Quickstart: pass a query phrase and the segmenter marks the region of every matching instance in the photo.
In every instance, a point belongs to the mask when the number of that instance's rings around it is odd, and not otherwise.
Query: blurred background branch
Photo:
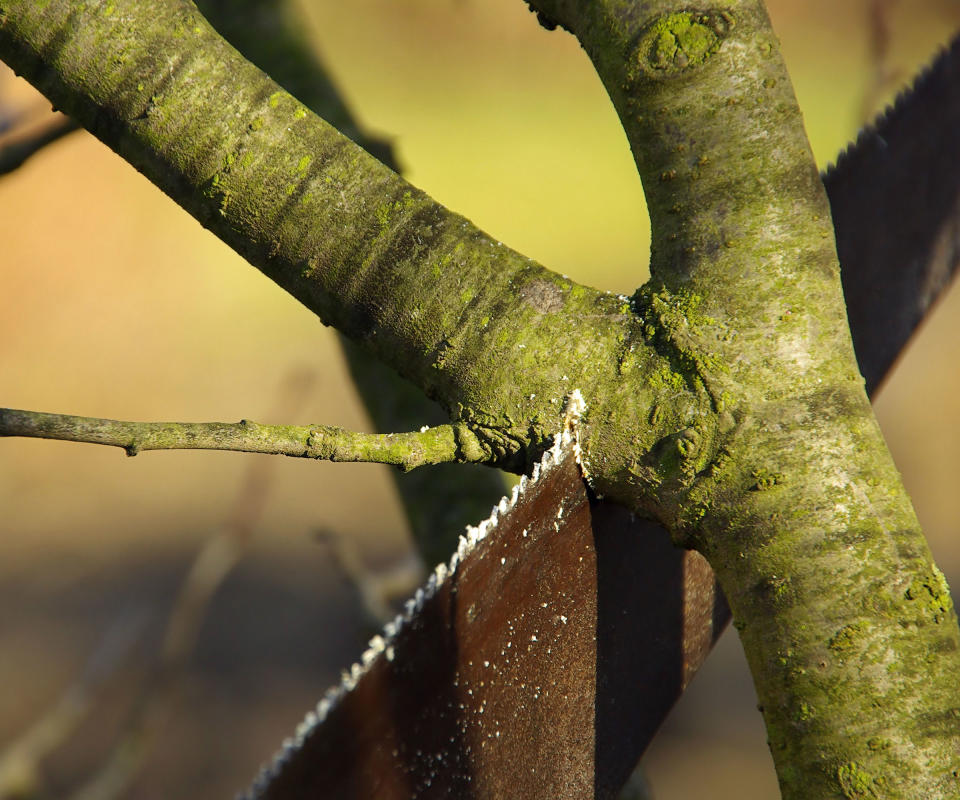
[[[164,632],[158,659],[129,713],[124,727],[111,751],[92,777],[70,795],[71,800],[114,800],[124,795],[146,759],[160,739],[165,720],[178,706],[176,692],[187,670],[211,601],[215,593],[244,556],[261,518],[277,476],[270,459],[255,459],[246,465],[241,483],[227,517],[220,528],[206,540],[192,562],[174,601]],[[279,390],[276,407],[270,415],[274,418],[292,418],[302,410],[316,384],[316,374],[309,370],[295,370],[288,375]]]
[[[864,124],[868,123],[882,108],[889,95],[906,77],[893,60],[891,49],[893,14],[900,0],[870,0],[866,13],[866,19],[868,34],[868,44],[867,53],[870,75],[863,97],[861,119]]]
[[[142,639],[146,617],[142,609],[126,609],[105,633],[79,676],[62,694],[56,704],[47,712],[41,716],[0,754],[0,800],[46,796],[42,771],[43,762],[75,735],[80,724],[96,707],[100,691],[116,672],[126,666],[135,645]]]
[[[276,476],[270,459],[248,460],[242,482],[223,526],[206,540],[190,565],[167,620],[157,660],[128,713],[126,722],[111,751],[93,776],[69,795],[75,800],[112,800],[123,795],[156,741],[165,718],[176,706],[175,691],[188,666],[212,597],[243,556],[263,512]],[[109,633],[81,677],[65,693],[60,703],[12,744],[0,761],[0,798],[41,797],[48,794],[40,776],[41,763],[68,740],[84,717],[95,709],[95,689],[111,677],[121,665],[135,633],[142,628],[125,619]],[[290,372],[279,391],[278,403],[271,416],[293,417],[302,409],[316,383],[316,375],[307,369]]]
[[[6,130],[0,133],[0,176],[9,173],[20,167],[31,157],[68,134],[79,130],[79,126],[70,118],[58,113],[51,115],[45,114],[36,115],[40,118],[39,124],[32,119],[17,120]]]

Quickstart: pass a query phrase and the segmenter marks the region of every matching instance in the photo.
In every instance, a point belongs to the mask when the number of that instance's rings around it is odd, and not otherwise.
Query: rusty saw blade
[[[248,800],[486,798],[610,797],[623,784],[655,730],[709,650],[727,618],[726,605],[716,590],[711,570],[698,555],[675,550],[660,529],[614,507],[592,501],[581,474],[574,430],[567,426],[533,472],[478,527],[468,529],[450,563],[440,565],[405,608],[310,714],[245,796]]]

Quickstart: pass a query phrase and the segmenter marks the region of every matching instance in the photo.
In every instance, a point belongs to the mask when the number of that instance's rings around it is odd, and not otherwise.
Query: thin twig
[[[396,615],[395,602],[409,598],[417,587],[423,583],[425,571],[423,562],[412,549],[408,556],[388,570],[376,571],[366,566],[356,542],[352,537],[332,531],[323,530],[317,532],[316,539],[330,547],[334,566],[357,593],[362,608],[372,627],[379,628]]]
[[[99,444],[123,448],[130,457],[147,450],[190,449],[221,450],[282,455],[340,462],[374,462],[394,465],[406,471],[424,465],[454,462],[487,462],[490,455],[466,424],[442,425],[410,433],[371,434],[349,431],[333,426],[266,425],[246,420],[235,423],[132,422],[3,408],[0,412],[0,435],[50,439]]]

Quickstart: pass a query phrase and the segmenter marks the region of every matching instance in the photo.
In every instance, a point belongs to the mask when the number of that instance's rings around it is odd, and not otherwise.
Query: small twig
[[[15,436],[73,441],[121,447],[132,457],[145,450],[183,449],[225,450],[255,453],[274,454],[339,462],[371,462],[395,465],[405,471],[426,465],[453,462],[487,462],[491,457],[477,437],[465,424],[442,425],[410,433],[371,434],[349,431],[333,426],[264,425],[247,420],[234,423],[131,422],[11,409],[0,409],[0,436]]]
[[[11,131],[9,137],[12,141],[6,142],[0,142],[0,176],[13,172],[29,159],[49,145],[70,133],[81,129],[77,123],[69,117],[61,115],[51,123],[26,135],[19,135],[16,130]]]
[[[417,587],[423,583],[425,572],[422,560],[412,550],[409,556],[396,564],[389,570],[373,571],[365,565],[359,549],[354,539],[331,531],[317,531],[316,538],[330,547],[334,566],[357,593],[362,607],[372,626],[378,628],[396,615],[395,603],[410,596]]]

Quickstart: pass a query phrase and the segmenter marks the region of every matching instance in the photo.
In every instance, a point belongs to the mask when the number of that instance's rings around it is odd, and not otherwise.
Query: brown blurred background
[[[64,690],[101,683],[93,713],[41,767],[48,796],[68,797],[102,766],[150,672],[178,585],[201,545],[238,515],[252,519],[250,548],[213,598],[183,677],[151,711],[143,767],[124,795],[100,787],[91,797],[228,797],[241,788],[345,666],[357,656],[372,631],[353,580],[333,556],[328,536],[350,536],[366,569],[381,570],[405,558],[408,536],[385,468],[191,452],[148,453],[131,460],[115,449],[44,441],[2,440],[0,449],[0,754],[61,701]],[[0,405],[125,419],[233,420],[335,424],[369,430],[330,330],[232,253],[116,156],[83,132],[67,136],[0,182]],[[647,276],[648,224],[640,186],[614,112],[582,51],[570,35],[542,30],[520,0],[301,1],[307,27],[366,129],[391,137],[407,178],[511,246],[580,281],[629,293]],[[817,159],[825,167],[862,124],[960,26],[960,9],[953,0],[769,0]],[[940,565],[953,584],[960,581],[960,526],[957,522],[960,436],[960,291],[942,301],[877,398],[876,410]],[[739,643],[728,633],[644,760],[657,799],[777,797],[776,784]],[[6,70],[0,73],[0,117],[46,112],[50,105]],[[884,8],[891,39],[879,62],[871,37],[871,15]],[[262,509],[251,508],[251,493],[263,493]]]

